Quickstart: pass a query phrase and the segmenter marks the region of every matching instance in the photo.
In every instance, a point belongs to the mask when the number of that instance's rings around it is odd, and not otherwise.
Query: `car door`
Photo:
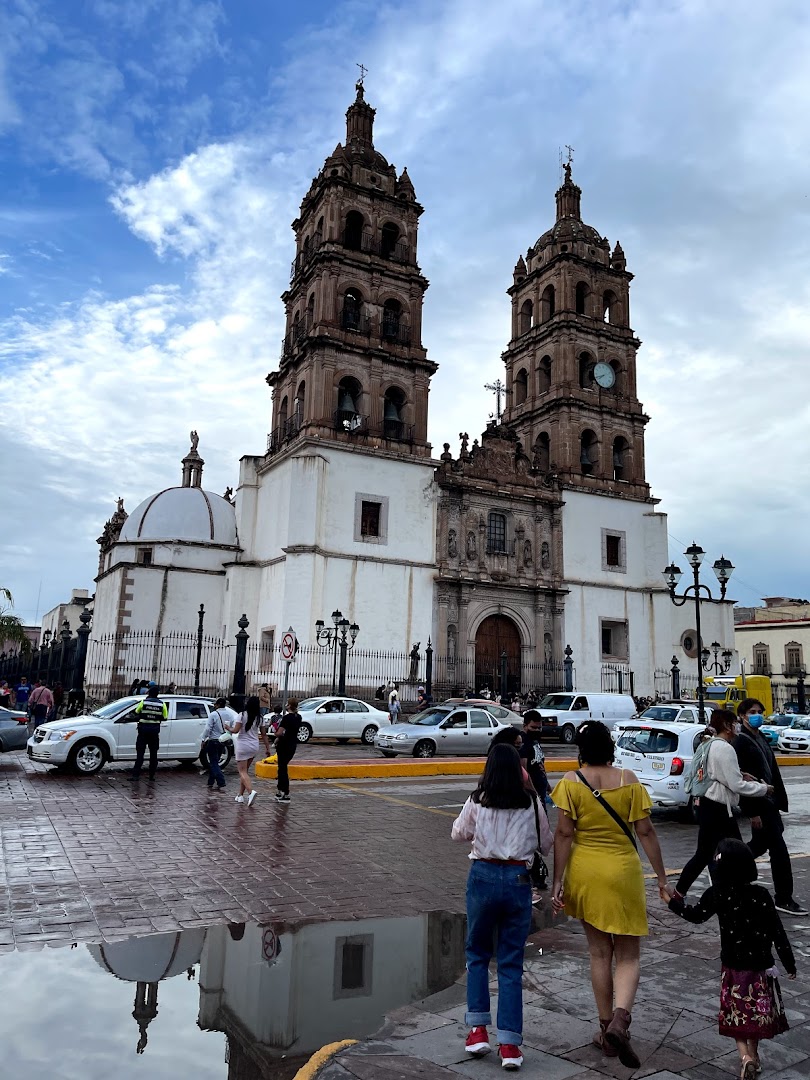
[[[462,754],[470,753],[470,744],[468,722],[468,716],[466,710],[454,710],[442,723],[437,735],[437,753],[445,755]]]
[[[345,716],[344,703],[342,699],[328,699],[314,711],[314,735],[320,737],[343,737],[345,725]]]
[[[371,712],[368,705],[358,700],[348,699],[344,703],[344,728],[343,733],[346,737],[359,738],[369,723]]]
[[[136,745],[138,717],[134,710],[135,704],[114,718],[110,726],[112,735],[116,746],[115,760],[134,760],[136,753]]]
[[[479,754],[486,754],[497,726],[487,711],[473,708],[470,712],[469,737],[469,752]]]
[[[159,756],[166,758],[181,758],[192,759],[197,757],[200,751],[202,734],[208,720],[208,705],[198,701],[180,699],[169,703],[169,721],[163,724],[161,730]]]

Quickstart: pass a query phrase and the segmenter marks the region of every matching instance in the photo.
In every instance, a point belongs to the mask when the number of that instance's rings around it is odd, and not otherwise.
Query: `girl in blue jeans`
[[[472,842],[471,861],[466,900],[468,925],[466,947],[467,971],[467,1010],[464,1021],[470,1028],[465,1047],[471,1056],[482,1056],[491,1050],[487,1028],[491,1021],[488,967],[493,953],[497,956],[498,1000],[496,1035],[502,1067],[517,1070],[522,1064],[522,980],[524,947],[531,926],[532,892],[528,869],[538,848],[546,855],[552,847],[552,837],[545,813],[536,805],[536,797],[526,789],[517,749],[502,743],[491,748],[479,786],[466,802],[452,828],[451,839]]]

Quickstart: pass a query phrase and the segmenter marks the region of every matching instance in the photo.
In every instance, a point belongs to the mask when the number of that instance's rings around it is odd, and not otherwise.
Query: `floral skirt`
[[[785,1013],[778,980],[764,971],[739,971],[723,966],[721,977],[720,1008],[718,1019],[720,1034],[736,1038],[748,1038],[767,1039],[786,1031],[789,1027]]]

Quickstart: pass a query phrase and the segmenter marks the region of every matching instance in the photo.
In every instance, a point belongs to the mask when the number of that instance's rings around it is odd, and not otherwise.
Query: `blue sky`
[[[236,482],[239,455],[262,451],[271,416],[264,376],[275,364],[283,328],[282,293],[293,251],[289,223],[320,164],[342,136],[359,60],[368,66],[367,97],[377,108],[376,145],[399,168],[407,166],[423,205],[419,260],[428,278],[423,340],[440,367],[431,392],[430,434],[437,452],[461,430],[480,431],[491,407],[482,385],[499,374],[509,328],[508,287],[515,260],[552,222],[560,145],[573,144],[584,219],[624,247],[632,272],[631,321],[640,339],[639,393],[649,415],[646,474],[670,519],[673,556],[696,537],[713,559],[723,552],[739,567],[732,593],[747,604],[769,594],[810,595],[803,537],[807,525],[808,275],[810,20],[804,3],[780,0],[761,6],[691,0],[545,0],[292,3],[198,0],[8,0],[0,13],[0,442],[0,575],[27,620],[65,599],[72,587],[93,588],[98,534],[121,494],[129,511],[155,490],[177,482],[190,428],[199,430],[208,486],[217,492]]]

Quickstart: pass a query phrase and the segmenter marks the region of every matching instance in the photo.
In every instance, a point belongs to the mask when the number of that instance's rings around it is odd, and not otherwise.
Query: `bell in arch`
[[[340,411],[355,413],[356,409],[355,403],[350,393],[346,388],[341,388],[338,405]]]
[[[588,446],[583,445],[581,449],[580,461],[581,465],[590,465],[591,461]]]
[[[398,421],[400,418],[399,410],[394,401],[389,398],[385,398],[384,419],[387,420],[391,420]]]

